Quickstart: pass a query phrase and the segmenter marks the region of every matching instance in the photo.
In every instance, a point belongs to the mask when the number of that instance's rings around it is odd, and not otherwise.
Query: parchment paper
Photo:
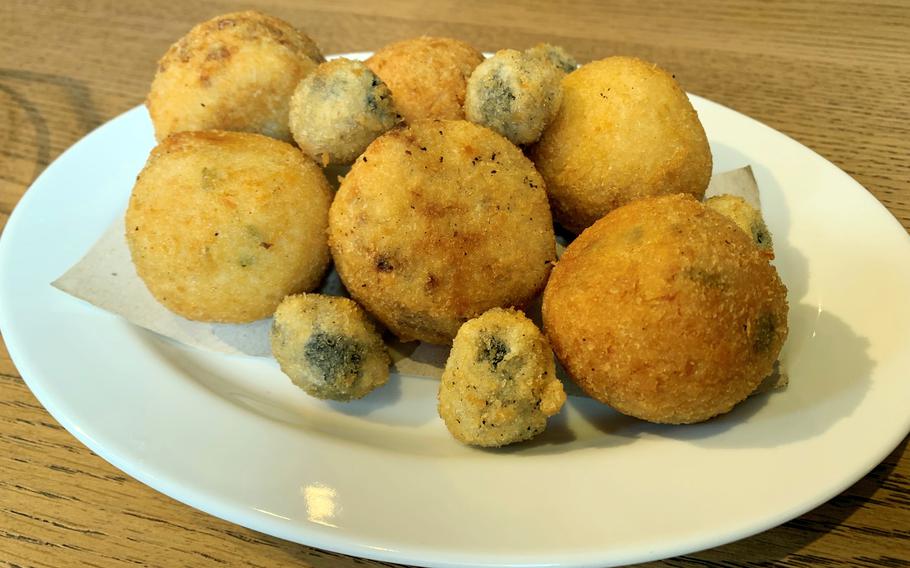
[[[109,312],[115,313],[132,323],[186,345],[205,350],[235,355],[270,357],[269,334],[271,318],[247,324],[221,324],[190,321],[174,314],[157,302],[137,275],[126,243],[124,222],[122,214],[89,250],[83,258],[52,283],[54,287]],[[416,342],[406,343],[391,341],[389,346],[394,364],[392,371],[404,375],[438,378],[442,373],[449,348]],[[756,208],[760,208],[759,192],[750,166],[714,175],[705,196],[732,194],[743,198]],[[347,295],[336,273],[332,269],[319,292],[336,295]],[[561,254],[563,247],[559,245],[557,253]]]

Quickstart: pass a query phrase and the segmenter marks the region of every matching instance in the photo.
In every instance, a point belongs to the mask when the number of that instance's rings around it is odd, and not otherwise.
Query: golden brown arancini
[[[553,355],[547,340],[536,326],[520,310],[495,308],[462,325],[455,338],[440,384],[438,395],[438,412],[452,435],[462,443],[488,447],[497,447],[529,439],[544,431],[549,417],[558,413],[566,399],[562,384],[556,377]]]
[[[286,297],[276,309],[270,335],[271,349],[283,372],[298,386],[310,395],[318,398],[345,401],[361,398],[388,381],[391,360],[381,337],[362,308],[349,298],[316,294],[299,294]]]
[[[543,319],[546,333],[556,354],[574,381],[589,395],[628,415],[659,423],[694,423],[726,412],[749,395],[771,371],[788,332],[786,290],[775,269],[735,224],[688,195],[681,194],[639,200],[613,211],[581,234],[566,250],[552,274],[543,296]]]
[[[248,322],[267,317],[287,294],[313,289],[319,282],[329,261],[326,232],[331,191],[320,168],[289,144],[259,134],[211,131],[173,134],[153,150],[134,187],[126,214],[126,237],[137,272],[155,298],[172,311],[188,319],[221,322]]]
[[[392,94],[396,107],[408,123],[421,119],[464,119],[463,107],[468,79],[476,66],[483,61],[483,55],[465,42],[449,38],[429,37],[419,37],[391,44],[379,50],[366,61],[366,65],[387,84]]]
[[[711,176],[712,159],[706,135],[689,100],[672,76],[653,64],[631,57],[612,57],[584,65],[563,79],[563,99],[556,116],[544,132],[531,157],[546,181],[555,219],[568,229],[578,233],[615,208],[642,197],[679,193],[689,193],[701,199]]]
[[[543,288],[555,257],[555,238],[542,179],[528,159],[506,139],[488,129],[463,121],[426,120],[383,134],[370,145],[343,180],[330,211],[329,241],[338,274],[353,297],[403,341],[416,339],[439,344],[449,344],[462,323],[493,307],[522,306]]]
[[[311,39],[285,21],[254,11],[246,11],[222,15],[197,25],[188,34],[172,45],[161,59],[146,102],[159,142],[174,132],[216,129],[255,132],[289,141],[288,114],[290,98],[298,82],[315,68],[324,59]]]

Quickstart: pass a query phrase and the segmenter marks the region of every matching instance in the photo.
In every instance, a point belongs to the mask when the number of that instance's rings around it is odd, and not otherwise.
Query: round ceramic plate
[[[146,110],[138,107],[102,126],[60,156],[29,189],[9,221],[0,243],[0,324],[10,354],[32,391],[61,424],[98,454],[137,479],[189,505],[250,528],[301,543],[363,557],[424,565],[612,565],[671,556],[733,541],[792,519],[836,495],[873,468],[910,430],[910,301],[910,239],[894,218],[854,180],[809,149],[758,122],[700,97],[691,97],[710,138],[717,172],[751,163],[758,180],[764,211],[775,240],[779,272],[789,288],[791,334],[780,359],[791,384],[785,391],[753,397],[727,415],[701,425],[677,427],[651,425],[621,416],[588,399],[573,397],[538,440],[498,451],[472,450],[453,441],[436,414],[434,381],[400,376],[364,400],[345,405],[313,400],[291,385],[271,360],[213,354],[183,347],[64,294],[48,284],[78,260],[125,207],[134,180],[154,142]]]

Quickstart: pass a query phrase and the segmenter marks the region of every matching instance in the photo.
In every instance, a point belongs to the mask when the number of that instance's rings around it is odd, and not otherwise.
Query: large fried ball
[[[452,435],[462,443],[488,447],[497,447],[529,439],[544,431],[549,417],[559,412],[566,398],[562,383],[556,378],[553,355],[547,340],[534,324],[519,311],[495,308],[461,326],[455,338],[440,384],[438,395],[438,411]]]
[[[560,83],[565,74],[545,53],[533,54],[509,49],[500,51],[477,66],[468,82],[465,103],[465,113],[468,120],[488,127],[500,133],[516,144],[528,144],[536,141],[559,108],[561,96]]]
[[[176,133],[155,148],[135,183],[126,214],[126,237],[137,272],[155,298],[172,311],[188,319],[219,322],[248,322],[270,316],[286,294],[313,289],[319,282],[330,260],[325,232],[331,191],[320,168],[291,145],[259,134],[214,131]]]
[[[146,102],[159,142],[174,132],[214,129],[255,132],[289,141],[291,137],[288,125],[289,102],[296,85],[322,61],[323,57],[311,39],[282,20],[254,11],[246,11],[223,15],[199,24],[170,48],[160,61]]]
[[[341,58],[323,63],[312,73],[303,79],[297,87],[291,100],[290,115],[290,127],[295,140],[303,151],[321,163],[351,163],[379,135],[397,124],[401,118],[394,107],[388,87],[361,62]]]
[[[579,232],[613,209],[642,197],[679,193],[689,193],[699,198],[703,196],[711,175],[712,159],[705,132],[687,96],[672,77],[654,64],[630,57],[612,57],[586,64],[568,75],[562,83],[563,99],[557,115],[544,132],[533,154],[534,161],[545,179],[556,219],[570,231]]]
[[[726,412],[748,396],[770,372],[788,333],[786,289],[773,266],[735,224],[686,194],[642,199],[613,211],[581,234],[566,250],[553,272],[543,297],[543,319],[548,339],[571,377],[586,393],[626,414],[658,423],[694,423]]]
[[[360,398],[387,382],[391,360],[380,336],[364,311],[353,301],[344,297],[315,294],[300,294],[287,297],[277,307],[270,335],[272,351],[282,370],[295,384],[313,397],[342,401]]]
[[[388,85],[400,113],[408,123],[427,118],[452,119],[464,119],[463,107],[468,79],[476,66],[483,61],[483,55],[471,46],[461,41],[448,38],[420,37],[391,44],[381,49],[366,61],[366,65]]]
[[[512,144],[492,131],[465,121],[426,121],[388,132],[371,144],[345,177],[330,210],[329,240],[338,273],[351,295],[401,339],[449,344],[462,323],[493,307],[522,306],[543,288],[555,257],[555,240],[543,182],[532,163]]]

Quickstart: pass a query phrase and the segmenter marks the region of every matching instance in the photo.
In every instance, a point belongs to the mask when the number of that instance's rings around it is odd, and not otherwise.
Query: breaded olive
[[[316,294],[300,294],[286,297],[277,307],[270,335],[272,351],[282,370],[295,384],[313,397],[342,401],[361,398],[388,381],[391,360],[380,336],[364,311],[353,301],[345,297]]]
[[[555,217],[567,230],[578,233],[615,208],[644,197],[677,193],[688,193],[700,199],[704,193],[711,175],[712,159],[706,135],[695,111],[684,92],[670,74],[651,63],[628,57],[612,57],[586,64],[567,75],[562,83],[562,102],[555,117],[544,132],[532,153],[532,158],[546,181]]]
[[[760,211],[749,204],[741,197],[730,195],[716,195],[704,201],[707,207],[720,213],[732,221],[752,238],[754,244],[769,258],[774,258],[772,236],[764,221]]]
[[[323,56],[310,38],[284,21],[255,11],[245,11],[222,15],[195,26],[188,34],[172,45],[161,59],[146,102],[158,142],[175,132],[213,129],[254,132],[289,141],[288,114],[290,98],[299,81],[323,61]]]
[[[575,70],[578,66],[577,60],[573,57],[562,47],[546,43],[540,43],[524,51],[528,56],[543,58],[549,61],[564,73],[568,73]]]
[[[464,119],[463,109],[467,81],[476,66],[483,61],[483,55],[465,42],[449,38],[433,37],[419,37],[394,43],[382,48],[366,61],[366,65],[388,85],[399,113],[410,123],[422,119]]]
[[[329,261],[326,233],[331,191],[321,169],[292,145],[265,136],[248,133],[211,131],[178,133],[167,138],[153,150],[134,187],[126,213],[126,238],[137,272],[155,298],[173,312],[192,320],[240,323],[269,317],[285,295],[313,289],[320,281]]]
[[[329,240],[336,268],[350,294],[403,341],[418,340],[440,344],[449,344],[462,323],[494,307],[522,306],[535,297],[544,286],[556,254],[553,227],[543,183],[532,163],[509,141],[490,130],[465,121],[424,120],[380,136],[366,150],[343,179],[330,211]]]
[[[771,372],[788,332],[787,292],[775,269],[746,234],[726,218],[685,194],[642,199],[617,209],[595,223],[570,244],[556,266],[544,292],[542,309],[545,331],[556,354],[570,376],[588,395],[632,416],[658,423],[694,423],[725,413],[747,397]]]
[[[508,49],[500,51],[477,66],[468,82],[465,103],[465,112],[468,120],[487,127],[501,134],[516,144],[528,144],[536,141],[557,111],[560,104],[561,94],[560,84],[564,74],[548,57],[532,55]]]
[[[438,396],[438,411],[452,435],[464,444],[497,447],[529,439],[545,430],[548,417],[557,414],[567,399],[562,384],[556,377],[553,355],[547,340],[536,326],[520,311],[495,308],[461,326],[457,334],[441,380]]]
[[[394,107],[388,87],[361,62],[341,58],[324,63],[300,82],[291,100],[290,115],[290,127],[295,140],[302,150],[322,165],[350,163],[379,135],[391,128],[401,120]]]

